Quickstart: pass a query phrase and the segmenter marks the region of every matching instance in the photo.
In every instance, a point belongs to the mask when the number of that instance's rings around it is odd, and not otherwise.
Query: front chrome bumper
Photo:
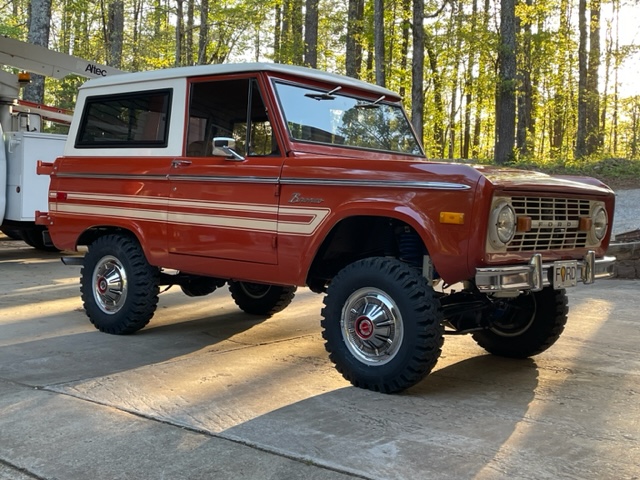
[[[542,258],[540,254],[534,254],[527,265],[487,267],[477,268],[475,279],[478,289],[485,292],[514,291],[528,290],[533,291],[538,291],[548,286],[554,285],[553,280],[554,263],[542,263]],[[589,251],[582,260],[577,260],[577,281],[586,284],[591,284],[597,279],[613,277],[616,257],[607,256],[596,259],[594,251]]]

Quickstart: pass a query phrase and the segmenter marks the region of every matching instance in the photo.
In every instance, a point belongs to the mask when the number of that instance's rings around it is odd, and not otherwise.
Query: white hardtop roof
[[[193,66],[129,73],[94,79],[88,81],[80,87],[81,89],[155,81],[192,77],[255,72],[263,71],[293,75],[308,79],[325,82],[336,86],[351,87],[365,90],[369,92],[394,98],[400,98],[396,92],[346,76],[326,72],[305,67],[270,63],[257,63],[237,63]]]

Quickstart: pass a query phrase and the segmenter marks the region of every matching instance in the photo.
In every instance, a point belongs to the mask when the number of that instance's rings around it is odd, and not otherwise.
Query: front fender
[[[365,199],[352,201],[337,210],[333,210],[307,244],[296,249],[293,243],[289,243],[284,239],[280,242],[281,252],[298,251],[297,258],[290,263],[297,266],[299,278],[306,278],[311,267],[322,246],[332,232],[341,222],[354,217],[371,217],[388,218],[404,223],[417,232],[425,246],[439,275],[446,281],[451,283],[472,277],[474,272],[469,271],[467,262],[469,243],[469,238],[472,234],[472,226],[473,190],[467,190],[463,192],[440,192],[434,194],[410,192],[395,200]],[[460,224],[448,223],[440,218],[442,213],[455,213],[465,220]],[[375,232],[359,232],[363,235],[375,235]]]

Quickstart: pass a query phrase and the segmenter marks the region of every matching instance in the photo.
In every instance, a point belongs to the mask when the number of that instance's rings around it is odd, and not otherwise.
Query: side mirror
[[[228,137],[214,137],[212,143],[213,155],[224,156],[231,160],[238,161],[245,161],[245,158],[234,150],[236,145],[235,139]]]

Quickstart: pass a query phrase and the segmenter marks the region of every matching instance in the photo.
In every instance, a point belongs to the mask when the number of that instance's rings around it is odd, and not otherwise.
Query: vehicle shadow
[[[488,355],[481,355],[458,361],[438,370],[410,390],[398,395],[385,395],[351,387],[340,388],[287,406],[221,432],[218,436],[256,445],[260,448],[276,451],[370,478],[398,479],[419,478],[455,479],[474,478],[503,447],[526,419],[538,385],[538,371],[533,360],[514,361]]]
[[[0,239],[0,263],[5,262],[13,262],[23,260],[28,261],[34,259],[43,259],[60,261],[61,253],[59,252],[49,252],[38,250],[25,244],[22,240],[9,239],[5,237]]]
[[[226,342],[229,338],[249,330],[264,321],[264,317],[251,316],[239,311],[184,319],[154,326],[152,321],[149,326],[135,334],[120,336],[105,334],[95,330],[81,310],[67,313],[66,319],[58,315],[39,317],[30,321],[34,324],[23,329],[21,337],[15,336],[15,342],[6,341],[0,351],[0,378],[39,387],[110,375],[168,361],[207,348],[216,348],[220,351],[227,349],[241,348],[243,344]],[[9,326],[0,326],[0,331],[14,330],[27,322],[23,321]],[[75,333],[62,334],[66,329]]]

